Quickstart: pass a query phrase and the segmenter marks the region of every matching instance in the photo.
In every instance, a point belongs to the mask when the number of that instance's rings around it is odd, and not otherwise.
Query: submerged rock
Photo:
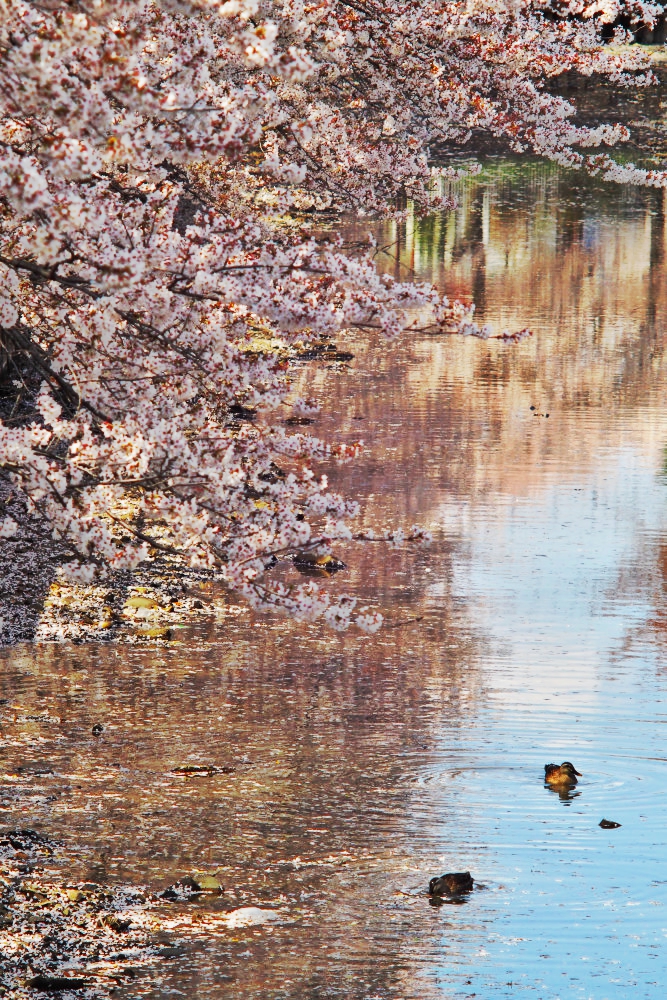
[[[223,888],[221,884],[215,876],[201,874],[194,876],[194,881],[202,892],[221,893]]]
[[[108,927],[116,933],[121,933],[127,931],[131,925],[131,920],[121,917],[116,914],[106,914],[101,919],[102,924]]]
[[[19,851],[51,855],[56,843],[32,829],[16,829],[0,835],[0,854],[4,853],[1,848],[7,848],[10,852]]]
[[[221,894],[223,886],[216,877],[202,873],[184,877],[170,886],[160,894],[160,898],[172,901],[186,901],[194,895],[198,895],[202,893],[212,893]]]
[[[84,988],[86,984],[86,980],[82,978],[44,975],[39,974],[28,981],[28,985],[39,991],[54,992],[68,990],[76,990]]]

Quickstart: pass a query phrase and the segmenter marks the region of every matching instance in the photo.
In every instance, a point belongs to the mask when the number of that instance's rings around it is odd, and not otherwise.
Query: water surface
[[[548,167],[499,160],[459,189],[460,208],[449,216],[382,227],[383,267],[434,281],[449,294],[475,298],[481,318],[504,330],[531,326],[535,336],[518,346],[424,337],[355,346],[351,365],[308,369],[324,405],[317,429],[367,441],[362,460],[332,473],[338,487],[363,501],[365,525],[425,523],[436,536],[431,549],[340,548],[350,569],[333,580],[385,613],[389,626],[373,637],[333,633],[245,612],[216,622],[205,614],[169,648],[28,645],[2,652],[3,826],[38,826],[74,849],[81,874],[98,880],[133,879],[159,889],[194,869],[220,873],[224,896],[196,904],[164,904],[188,942],[185,954],[138,980],[123,996],[222,998],[572,998],[661,997],[666,978],[667,890],[667,479],[665,194],[602,187]],[[480,884],[462,905],[431,906],[424,890],[432,874],[469,869]],[[230,932],[215,918],[240,904],[275,908],[282,923]],[[543,764],[570,758],[584,776],[570,795],[543,787]],[[212,762],[228,772],[196,778],[173,774],[172,767]],[[600,830],[602,817],[622,823],[618,830]]]

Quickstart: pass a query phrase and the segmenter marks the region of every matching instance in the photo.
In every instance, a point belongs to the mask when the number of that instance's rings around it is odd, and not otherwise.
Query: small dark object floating
[[[285,424],[289,426],[305,426],[312,425],[315,421],[311,418],[303,416],[291,416],[285,420]]]
[[[97,723],[92,728],[92,734],[96,736],[100,735],[104,730],[104,728],[101,724]]]
[[[225,766],[219,767],[215,765],[196,765],[187,765],[177,766],[171,769],[171,773],[182,775],[193,776],[201,775],[228,774],[234,773],[235,769],[233,766]]]
[[[328,575],[346,569],[346,564],[339,559],[329,554],[321,555],[314,552],[304,551],[295,554],[293,561],[294,566],[302,573],[306,575]]]
[[[118,934],[127,931],[131,925],[131,919],[124,919],[115,914],[107,914],[102,919],[102,923]]]
[[[38,975],[29,980],[28,985],[34,989],[41,991],[52,991],[75,990],[82,989],[86,984],[86,980],[81,978],[41,975]]]
[[[429,894],[434,896],[455,895],[471,891],[473,889],[474,881],[469,871],[462,873],[446,873],[439,877],[432,878],[429,883]]]
[[[234,418],[241,421],[252,421],[255,419],[257,411],[254,409],[246,407],[239,403],[234,403],[229,406],[229,413]]]
[[[272,461],[268,470],[258,475],[258,479],[265,482],[274,483],[280,480],[284,480],[286,477],[285,471],[283,470]]]
[[[350,352],[338,350],[336,343],[328,343],[314,345],[299,352],[296,356],[296,360],[301,361],[318,360],[344,362],[348,362],[354,359],[354,354]]]
[[[181,901],[192,895],[201,893],[198,883],[190,876],[185,876],[159,894],[159,898],[171,901]]]
[[[29,829],[19,829],[8,831],[0,836],[0,846],[10,846],[15,850],[23,851],[38,850],[44,851],[48,853],[52,853],[52,843],[36,831]]]
[[[599,824],[600,827],[604,829],[615,829],[621,827],[621,824],[617,822],[608,820],[606,819],[602,819]]]

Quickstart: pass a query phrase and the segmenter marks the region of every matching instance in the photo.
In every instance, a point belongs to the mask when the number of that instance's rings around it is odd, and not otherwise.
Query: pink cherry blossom
[[[0,331],[4,348],[40,380],[33,400],[0,425],[0,461],[4,470],[71,552],[66,572],[82,582],[111,570],[135,567],[155,551],[215,574],[257,607],[276,607],[307,621],[321,616],[335,628],[377,629],[381,616],[309,582],[289,587],[266,572],[272,559],[306,547],[327,551],[336,541],[367,538],[349,528],[358,505],[333,493],[310,464],[353,459],[361,445],[326,442],[283,424],[292,386],[289,348],[347,331],[380,330],[390,339],[410,327],[518,342],[528,331],[493,334],[460,303],[446,301],[429,285],[391,280],[374,269],[372,251],[347,253],[337,240],[317,238],[293,221],[307,208],[390,214],[407,197],[425,211],[452,206],[438,191],[438,181],[461,170],[434,166],[440,148],[480,130],[557,161],[623,183],[666,186],[666,173],[618,164],[604,151],[628,137],[622,125],[578,126],[571,103],[544,90],[545,80],[568,71],[603,75],[619,84],[650,85],[654,78],[640,49],[601,44],[600,29],[624,14],[650,24],[663,5],[641,2],[394,0],[381,2],[261,0],[0,0]],[[419,527],[381,536],[392,544],[427,538]],[[302,418],[317,411],[314,400],[296,400],[293,413]],[[3,538],[17,529],[11,518],[0,523]]]

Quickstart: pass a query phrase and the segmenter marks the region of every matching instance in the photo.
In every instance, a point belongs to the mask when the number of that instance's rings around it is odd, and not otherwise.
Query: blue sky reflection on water
[[[615,603],[609,594],[624,559],[632,558],[634,517],[645,534],[660,533],[665,522],[665,486],[649,463],[624,450],[614,476],[605,467],[584,487],[554,484],[539,501],[487,507],[468,530],[472,556],[459,570],[459,583],[471,591],[480,625],[488,630],[494,650],[487,660],[487,704],[473,726],[473,737],[486,745],[467,749],[471,764],[458,776],[457,831],[446,828],[444,837],[472,841],[479,851],[480,878],[490,889],[475,896],[474,908],[482,926],[474,977],[480,996],[523,990],[536,996],[621,997],[627,989],[637,996],[658,997],[665,984],[665,941],[667,931],[667,690],[656,677],[656,652],[650,648],[619,655],[629,626],[646,618],[650,609],[634,594]],[[565,801],[540,785],[539,773],[544,762],[573,759],[583,775],[573,797]],[[603,831],[598,825],[603,816],[623,824],[619,830]],[[447,950],[458,950],[450,937]],[[459,958],[469,964],[470,952]]]
[[[667,427],[664,363],[654,368],[646,398],[615,400],[604,378],[582,403],[571,391],[582,358],[560,356],[547,378],[542,363],[537,379],[550,393],[548,438],[541,418],[523,425],[526,436],[541,436],[528,474],[523,453],[491,441],[486,456],[488,468],[476,495],[459,505],[448,496],[433,521],[463,539],[462,551],[454,558],[454,585],[489,644],[484,660],[485,696],[456,746],[460,766],[430,776],[421,789],[450,808],[440,833],[452,862],[476,868],[485,887],[451,918],[442,936],[443,962],[432,973],[444,996],[513,996],[603,998],[664,996],[667,978],[667,692],[662,632],[665,580],[659,569],[667,527],[667,484],[662,474]],[[638,340],[647,330],[634,305],[645,305],[636,286],[624,309],[601,311],[608,330],[622,331],[620,340],[604,349],[585,341],[596,317],[581,310],[569,322],[579,333],[590,365],[621,372],[635,349],[627,344],[635,323]],[[577,238],[581,254],[606,255],[620,266],[613,291],[600,285],[602,296],[617,294],[623,283],[623,261],[632,261],[632,247],[590,241],[602,224],[590,217]],[[572,795],[562,798],[539,781],[544,763],[571,759],[584,774]],[[467,388],[491,414],[512,396],[511,378],[488,387],[463,377]],[[521,307],[509,293],[517,274],[495,278],[492,313],[520,316]],[[537,315],[538,330],[553,348],[563,328],[552,315]],[[437,579],[426,593],[432,607],[437,607],[441,589]],[[602,817],[622,823],[620,830],[601,830]],[[443,375],[440,391],[450,391],[457,377]],[[631,265],[639,272],[648,264],[639,253]],[[664,339],[664,311],[653,334]],[[629,212],[630,224],[641,232],[640,219]],[[608,208],[597,206],[609,231]],[[442,757],[453,753],[448,733]]]

